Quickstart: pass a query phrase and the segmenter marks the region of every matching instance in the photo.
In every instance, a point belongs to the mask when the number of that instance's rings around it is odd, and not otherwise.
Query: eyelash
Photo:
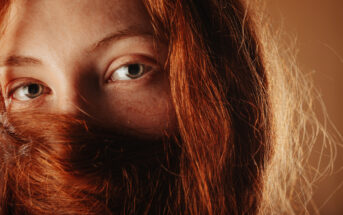
[[[110,80],[115,71],[119,70],[121,68],[126,67],[130,65],[133,65],[138,64],[143,65],[144,72],[142,76],[144,76],[152,71],[155,71],[160,69],[160,67],[157,62],[153,57],[141,55],[133,55],[127,58],[125,56],[124,58],[116,60],[115,63],[111,63],[107,68],[106,70],[109,71],[105,78],[106,82],[115,82],[114,80]],[[141,78],[134,78],[130,80],[139,79]],[[116,80],[119,81],[127,81],[125,80]]]
[[[17,90],[23,87],[25,87],[29,86],[33,84],[36,84],[42,86],[42,93],[41,95],[47,94],[51,92],[50,88],[46,86],[42,83],[38,81],[32,80],[28,80],[30,81],[23,81],[19,84],[15,84],[18,86],[16,86],[11,89],[7,91],[6,98],[9,99],[13,99],[13,95],[15,94]],[[38,98],[36,97],[36,98],[29,99],[27,100],[32,100]]]
[[[51,92],[51,89],[42,83],[38,81],[32,80],[28,80],[30,81],[24,81],[16,86],[9,90],[7,90],[6,97],[9,98],[24,102],[31,101],[39,98],[43,95],[47,94]],[[110,76],[109,79],[108,77],[106,82],[109,83],[119,81],[128,81],[133,80],[140,79],[153,70],[154,70],[154,66],[150,66],[149,64],[135,62],[133,63],[128,63],[120,66],[115,69],[111,70]],[[41,86],[43,88],[42,90],[42,94],[41,94],[36,97],[27,99],[27,100],[21,99],[23,100],[16,99],[13,97],[16,92],[21,88],[31,86],[29,85],[36,84]],[[125,67],[129,69],[129,66],[133,66],[134,65],[139,65],[139,69],[143,69],[143,70],[142,74],[138,77],[134,77],[122,80],[113,80],[112,77],[115,73],[121,69],[125,68]],[[28,97],[27,95],[24,96]]]
[[[146,64],[138,63],[131,63],[118,67],[117,69],[111,70],[110,76],[111,77],[107,78],[107,82],[126,81],[138,79],[142,78],[144,76],[152,70],[153,70],[153,67]],[[129,74],[130,72],[130,70],[136,70],[139,69],[138,74]],[[123,72],[126,74],[121,74],[118,72]],[[137,71],[131,71],[135,73]],[[117,79],[116,80],[114,76],[116,76]],[[121,77],[121,81],[120,79]]]

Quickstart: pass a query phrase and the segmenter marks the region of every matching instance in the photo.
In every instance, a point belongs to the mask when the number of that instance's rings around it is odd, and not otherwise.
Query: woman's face
[[[148,15],[140,0],[136,0],[17,0],[10,11],[10,17],[6,31],[0,41],[0,82],[8,111],[36,111],[69,114],[85,113],[97,121],[102,122],[104,126],[117,129],[121,131],[130,131],[134,130],[147,136],[160,136],[163,130],[169,130],[173,126],[174,116],[169,94],[168,74],[163,69],[167,52],[165,45],[157,41],[153,42],[153,32]]]

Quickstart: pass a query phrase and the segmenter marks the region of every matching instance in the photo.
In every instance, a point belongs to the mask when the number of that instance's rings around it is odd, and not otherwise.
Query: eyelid
[[[43,86],[44,88],[44,92],[43,94],[49,93],[51,90],[45,84],[40,81],[34,79],[28,78],[22,78],[18,80],[18,79],[12,81],[8,84],[6,85],[5,94],[5,98],[8,99],[12,97],[13,93],[21,87],[31,84],[39,84]],[[47,91],[49,92],[46,92]]]
[[[159,69],[160,67],[159,63],[151,56],[144,55],[140,54],[134,54],[132,55],[119,57],[112,60],[108,67],[107,67],[105,75],[105,83],[112,82],[111,80],[111,76],[115,71],[121,67],[126,66],[132,64],[142,64],[146,66],[148,68],[152,68],[148,70],[150,71],[154,71]]]

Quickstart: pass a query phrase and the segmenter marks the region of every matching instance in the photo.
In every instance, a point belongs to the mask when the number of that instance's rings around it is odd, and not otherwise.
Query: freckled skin
[[[14,5],[8,28],[0,41],[0,55],[2,59],[12,55],[20,55],[33,57],[42,62],[38,65],[10,66],[0,67],[0,80],[3,92],[20,80],[27,80],[31,82],[43,84],[49,92],[29,101],[20,101],[12,98],[7,108],[10,111],[35,109],[48,112],[67,113],[77,113],[81,110],[102,123],[106,126],[130,133],[131,130],[136,130],[148,137],[160,136],[164,130],[171,130],[175,123],[175,118],[171,102],[167,71],[162,70],[165,61],[167,49],[165,45],[159,43],[156,48],[151,37],[140,35],[134,35],[116,40],[90,53],[90,48],[100,40],[112,33],[134,26],[152,34],[152,29],[148,15],[140,1],[136,0],[50,0],[33,0],[27,1],[19,0]],[[155,68],[137,79],[108,82],[109,76],[119,67],[123,65],[119,62],[147,64]],[[111,65],[118,65],[113,69]]]

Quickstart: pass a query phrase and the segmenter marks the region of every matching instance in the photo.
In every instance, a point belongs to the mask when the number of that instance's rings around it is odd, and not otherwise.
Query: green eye
[[[44,88],[44,86],[40,84],[36,83],[31,83],[19,87],[16,89],[15,90],[13,94],[13,98],[17,100],[24,101],[30,100],[35,98],[43,94]]]
[[[111,76],[111,80],[113,81],[120,80],[128,80],[135,79],[139,78],[145,74],[146,72],[147,67],[145,65],[137,63],[138,64],[131,64],[123,66],[115,70]]]

